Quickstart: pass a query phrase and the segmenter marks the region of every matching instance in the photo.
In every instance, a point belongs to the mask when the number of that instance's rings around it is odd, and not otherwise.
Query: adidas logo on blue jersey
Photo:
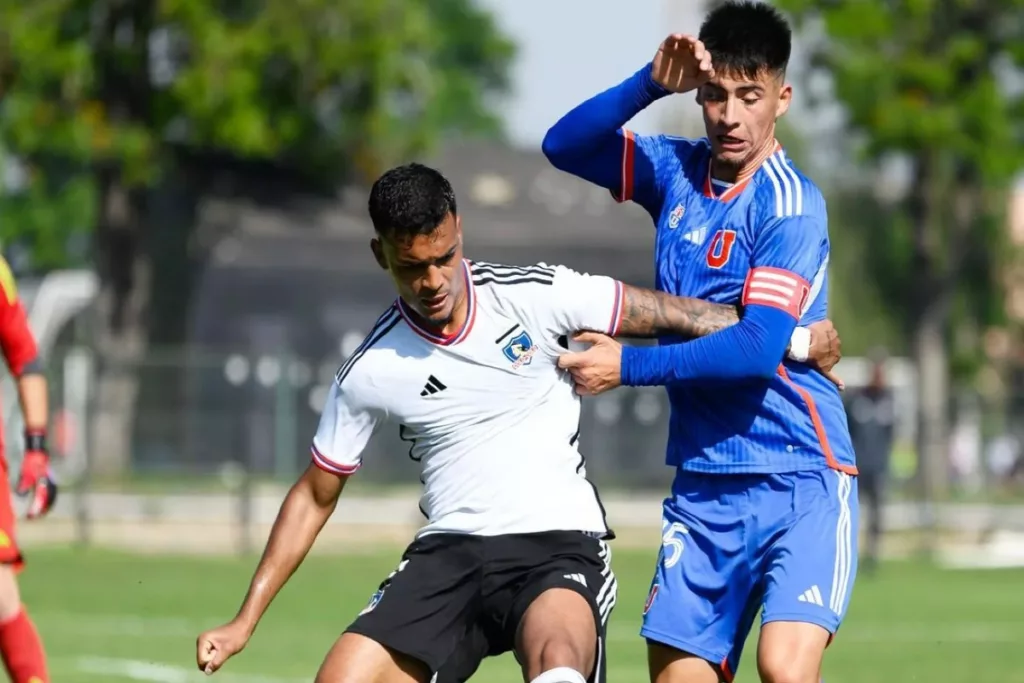
[[[702,245],[706,238],[708,230],[706,226],[704,226],[697,229],[689,231],[683,235],[683,239],[688,242],[698,245]]]
[[[814,585],[798,597],[798,601],[814,604],[820,606],[824,606],[821,594],[818,585]]]

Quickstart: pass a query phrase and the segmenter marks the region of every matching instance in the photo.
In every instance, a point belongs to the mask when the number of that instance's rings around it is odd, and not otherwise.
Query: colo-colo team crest
[[[537,348],[528,332],[523,331],[509,340],[502,349],[503,354],[512,364],[513,369],[518,369],[523,366],[531,363],[532,359],[536,352]]]

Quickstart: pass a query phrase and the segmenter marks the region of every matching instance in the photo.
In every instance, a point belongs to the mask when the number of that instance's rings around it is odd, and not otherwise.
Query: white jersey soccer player
[[[604,630],[617,596],[607,541],[612,534],[578,448],[581,399],[557,363],[576,331],[589,330],[632,336],[702,336],[738,322],[734,308],[628,286],[607,277],[581,274],[562,266],[507,266],[467,261],[462,256],[462,230],[451,185],[438,171],[414,163],[385,172],[370,191],[370,213],[377,236],[371,244],[376,260],[391,276],[400,295],[337,373],[312,444],[312,463],[286,497],[240,613],[229,623],[199,636],[196,663],[210,673],[243,648],[270,602],[300,563],[335,506],[347,479],[359,469],[368,439],[384,422],[397,426],[411,446],[410,457],[422,463],[422,511],[428,520],[392,571],[328,654],[316,678],[317,683],[409,682],[462,683],[470,678],[484,657],[514,651],[529,683],[602,683],[605,678]],[[815,363],[838,361],[836,339],[826,322],[812,345]]]
[[[336,374],[312,447],[314,462],[332,473],[351,474],[360,467],[362,450],[376,427],[386,420],[400,425],[402,439],[411,442],[410,458],[422,464],[423,495],[420,508],[428,521],[418,534],[457,533],[489,536],[559,530],[585,531],[603,537],[609,531],[595,487],[586,478],[585,461],[578,449],[581,403],[567,374],[556,370],[557,357],[566,351],[568,336],[579,330],[599,330],[616,335],[623,304],[622,284],[608,277],[581,274],[561,266],[520,267],[465,261],[469,313],[463,328],[447,338],[422,327],[400,298],[387,309],[362,344]],[[614,600],[614,591],[608,591],[606,607]]]

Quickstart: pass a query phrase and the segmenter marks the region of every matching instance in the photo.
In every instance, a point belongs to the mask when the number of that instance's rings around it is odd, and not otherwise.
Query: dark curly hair
[[[378,178],[371,188],[368,204],[370,217],[377,234],[391,238],[407,238],[431,233],[450,215],[457,215],[456,198],[451,184],[439,171],[418,163],[411,163],[390,169]]]
[[[785,73],[791,53],[791,30],[787,21],[777,9],[765,3],[748,0],[729,0],[708,13],[700,29],[699,38],[711,54],[716,73],[731,74],[753,79],[765,73],[780,76]]]

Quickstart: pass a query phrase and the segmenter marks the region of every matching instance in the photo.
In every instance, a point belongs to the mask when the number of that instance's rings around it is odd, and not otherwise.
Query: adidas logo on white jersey
[[[706,226],[704,226],[697,229],[686,232],[683,236],[684,240],[697,245],[701,245],[705,241],[708,230]]]
[[[426,397],[447,389],[447,386],[433,375],[430,375],[420,394],[421,397]]]
[[[798,597],[798,601],[814,604],[819,606],[823,606],[823,601],[818,585],[814,585],[801,595]]]

